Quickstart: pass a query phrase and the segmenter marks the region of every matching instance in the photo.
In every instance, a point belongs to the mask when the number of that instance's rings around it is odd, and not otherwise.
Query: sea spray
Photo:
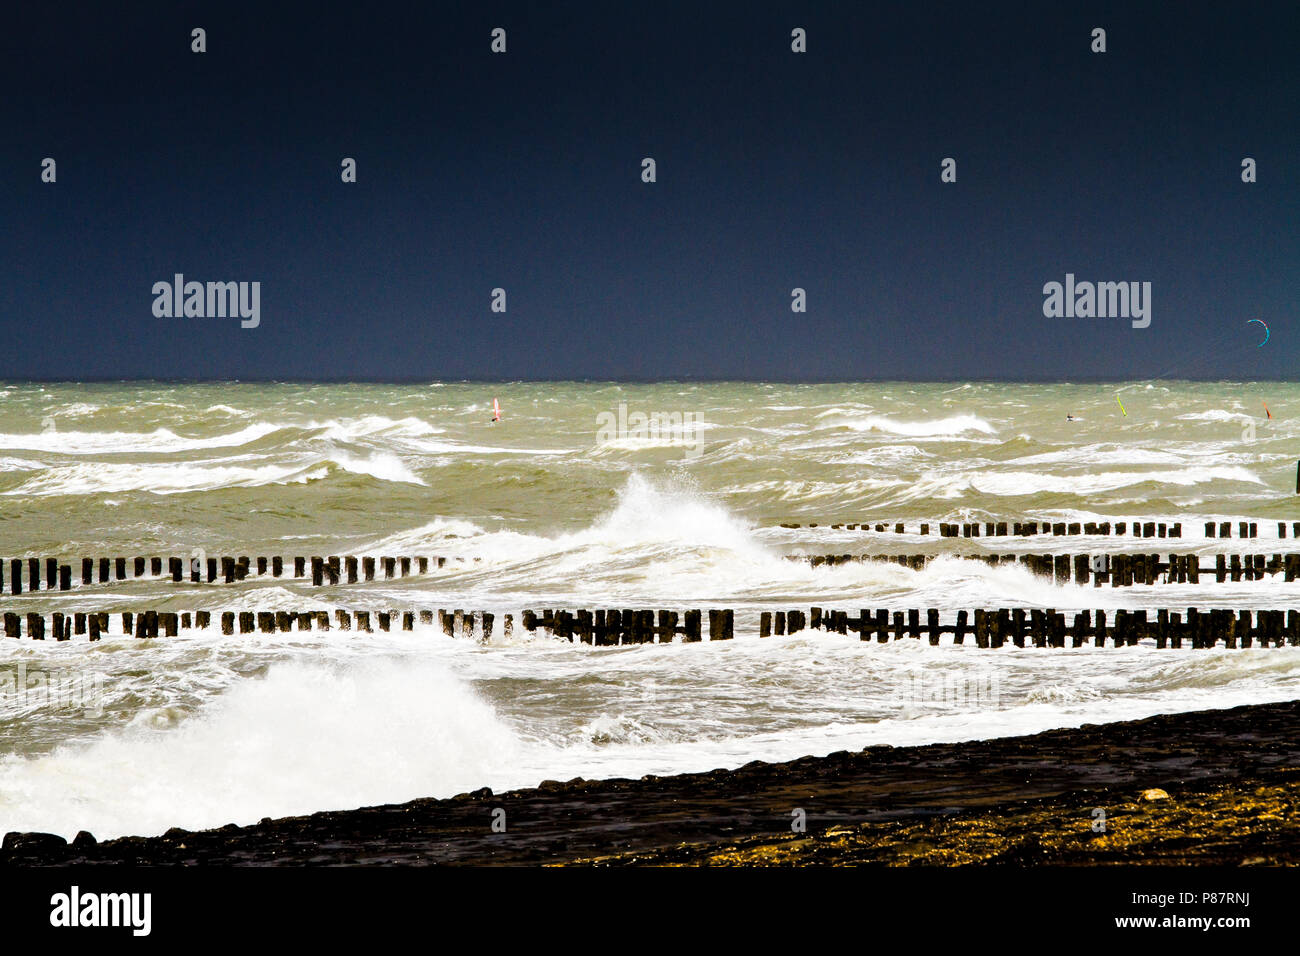
[[[51,831],[69,836],[84,828],[102,838],[180,826],[195,829],[276,816],[407,800],[420,796],[448,796],[480,786],[508,769],[520,742],[468,685],[436,663],[380,658],[327,667],[303,661],[273,665],[262,679],[237,682],[190,719],[160,730],[138,724],[64,746],[47,756],[0,761],[0,819],[6,829]]]

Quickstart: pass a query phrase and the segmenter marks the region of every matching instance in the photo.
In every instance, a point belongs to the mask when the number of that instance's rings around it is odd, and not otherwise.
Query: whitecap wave
[[[902,421],[883,416],[873,415],[857,418],[843,418],[833,423],[834,427],[848,428],[853,431],[868,433],[873,432],[917,438],[957,438],[972,433],[995,435],[997,430],[985,420],[974,415],[966,414],[937,419],[913,421]]]

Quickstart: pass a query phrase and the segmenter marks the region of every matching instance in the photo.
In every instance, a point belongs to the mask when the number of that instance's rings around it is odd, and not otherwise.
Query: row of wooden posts
[[[432,624],[436,613],[439,627],[449,636],[492,638],[495,616],[492,612],[436,609],[381,611],[373,612],[338,610],[331,613],[326,610],[291,612],[287,611],[163,612],[152,610],[120,613],[121,633],[139,638],[174,636],[185,630],[205,630],[213,626],[214,616],[223,635],[321,630],[330,631],[332,618],[337,629],[348,631],[355,629],[361,632],[400,630],[413,631],[417,619],[423,625]],[[21,614],[10,612],[2,614],[5,637],[18,638],[24,633],[33,639],[69,640],[74,635],[87,635],[89,640],[96,641],[110,630],[110,614],[106,612],[68,613],[54,612],[48,616],[36,613]],[[503,622],[503,635],[508,638],[513,634],[513,615],[505,614]]]
[[[430,568],[442,569],[450,560],[458,564],[481,559],[416,556],[311,556],[292,557],[292,578],[310,579],[314,586],[374,581],[380,574],[385,579],[428,573]],[[287,576],[289,567],[283,556],[182,558],[167,557],[167,575],[174,582],[236,583],[254,575]],[[27,557],[9,559],[9,594],[43,590],[71,590],[73,586],[73,564],[61,564],[58,558]],[[80,582],[82,586],[145,577],[162,578],[164,557],[120,556],[80,559]],[[1056,535],[1111,534],[1110,522],[1100,524],[1044,523],[1042,532]],[[1181,537],[1181,523],[1150,522],[1132,527],[1137,537]],[[940,537],[981,537],[980,523],[938,524]],[[1018,536],[1039,534],[1039,522],[1014,523],[1011,533]],[[983,536],[1007,536],[1008,522],[987,522]],[[1256,523],[1241,522],[1239,537],[1256,537]],[[1231,538],[1231,524],[1225,521],[1218,526],[1218,538]],[[869,529],[869,525],[834,525],[830,528]],[[0,558],[0,594],[4,589],[4,561]],[[835,563],[846,556],[825,556],[821,563]],[[1206,523],[1206,537],[1215,537],[1215,524]],[[1279,537],[1286,538],[1286,523],[1278,522]],[[1126,524],[1118,522],[1114,533],[1125,535]],[[921,535],[929,534],[929,523],[920,524]],[[1300,522],[1294,522],[1294,537],[1300,538]],[[904,534],[904,524],[897,523],[893,530]],[[886,530],[885,524],[876,524],[876,531]],[[788,528],[798,528],[798,524],[783,524]]]
[[[758,635],[763,638],[815,629],[879,642],[926,637],[931,645],[939,645],[942,635],[952,635],[953,643],[964,644],[968,635],[979,648],[997,648],[1009,644],[1020,647],[1130,646],[1149,639],[1159,648],[1209,648],[1221,642],[1227,647],[1300,645],[1300,610],[1187,609],[1185,614],[1160,608],[1152,619],[1147,610],[1116,610],[1109,621],[1107,610],[1079,611],[1071,615],[1051,609],[991,609],[959,610],[943,621],[939,609],[861,610],[857,613],[814,607],[809,610],[761,611]],[[189,629],[206,630],[217,620],[223,635],[321,630],[360,631],[414,630],[417,617],[421,625],[431,625],[436,615],[440,629],[448,636],[491,640],[496,616],[492,612],[437,609],[373,612],[330,611],[121,612],[121,634],[144,638],[174,636]],[[519,620],[530,634],[541,628],[556,638],[598,646],[703,641],[701,610],[584,610],[523,611]],[[84,634],[92,642],[109,633],[110,616],[107,612],[61,613],[43,614],[3,613],[5,637],[65,641]],[[734,610],[709,609],[708,640],[731,640],[734,635]],[[514,615],[505,614],[501,633],[508,639],[514,634]]]
[[[1211,578],[1217,583],[1261,580],[1267,575],[1283,574],[1286,582],[1300,580],[1300,553],[1214,555],[1214,568],[1201,567],[1202,556],[1194,554],[1174,554],[1139,553],[1135,554],[1019,554],[962,555],[961,560],[981,561],[990,566],[1018,564],[1041,576],[1051,577],[1058,583],[1087,584],[1090,580],[1098,587],[1108,583],[1112,586],[1154,585],[1161,582],[1173,584],[1199,584],[1204,573],[1207,583]],[[840,554],[836,555],[789,555],[786,560],[807,561],[814,567],[865,562],[896,564],[918,571],[937,558],[953,556],[934,554],[892,555],[870,554]]]
[[[338,610],[333,611],[288,611],[162,612],[154,610],[120,613],[121,633],[141,638],[176,636],[184,630],[212,628],[215,617],[223,635],[331,630],[331,619],[339,630],[368,632],[397,630],[412,631],[417,620],[423,625],[431,625],[436,617],[443,634],[487,641],[493,637],[496,616],[492,612],[436,609],[381,611],[373,612]],[[699,609],[685,611],[624,609],[566,610],[523,611],[519,621],[530,634],[542,628],[554,637],[599,646],[650,643],[670,643],[679,635],[686,643],[703,641],[702,613]],[[64,641],[83,634],[95,642],[110,631],[109,612],[28,614],[3,613],[4,636],[17,639],[25,633],[31,639]],[[733,637],[734,611],[713,608],[708,611],[708,640],[729,640]],[[504,614],[502,633],[507,640],[514,634],[514,614]]]
[[[522,624],[530,633],[541,627],[554,637],[599,646],[612,646],[622,644],[670,643],[679,635],[686,643],[703,641],[701,610],[687,610],[680,614],[672,610],[657,610],[604,609],[590,610],[583,609],[572,612],[565,610],[523,611]],[[734,611],[730,609],[709,609],[708,614],[708,639],[712,641],[729,640],[733,637]]]
[[[441,569],[450,561],[459,564],[480,558],[414,557],[299,556],[292,558],[292,578],[305,579],[309,570],[313,585],[374,581],[379,574],[385,579],[428,573],[430,568]],[[286,576],[290,570],[285,558],[279,556],[250,558],[229,556],[218,558],[167,558],[167,575],[173,582],[212,583],[219,580],[228,583],[242,581],[253,575],[279,577]],[[16,595],[28,591],[42,590],[42,564],[44,568],[44,590],[71,590],[73,567],[54,558],[9,559],[9,593]],[[144,577],[162,578],[163,557],[81,558],[80,582],[85,587],[97,582],[104,583]],[[3,563],[0,559],[0,591],[4,584]]]
[[[815,522],[806,524],[782,523],[780,527],[790,529],[823,527],[835,530],[891,532],[899,534],[912,533],[928,536],[933,525],[939,537],[959,537],[1032,536],[1036,535],[1071,536],[1085,535],[1100,536],[1125,536],[1131,527],[1132,537],[1151,538],[1182,538],[1182,524],[1151,521],[1143,522],[1011,522],[1000,522],[920,523],[912,532],[904,522],[884,523],[839,523],[824,525]],[[1233,523],[1228,521],[1216,522],[1211,521],[1204,524],[1204,533],[1206,538],[1232,538]],[[1258,538],[1258,522],[1237,522],[1237,538]],[[1277,538],[1287,539],[1287,523],[1278,521]],[[1300,540],[1300,521],[1291,523],[1291,536]]]
[[[1146,610],[1116,610],[1110,621],[1106,610],[1080,611],[1071,616],[1053,609],[992,609],[958,610],[949,622],[941,623],[939,609],[860,610],[855,617],[846,611],[812,608],[807,615],[799,610],[760,613],[760,637],[797,633],[809,628],[840,634],[856,633],[863,642],[873,638],[880,643],[907,638],[927,637],[930,645],[938,645],[942,635],[951,634],[955,644],[964,644],[968,634],[979,648],[998,648],[1006,645],[1043,647],[1114,646],[1133,646],[1144,640],[1153,640],[1158,648],[1210,648],[1221,642],[1228,648],[1259,646],[1300,646],[1300,610],[1245,610],[1188,608],[1185,614],[1160,608],[1152,621]]]

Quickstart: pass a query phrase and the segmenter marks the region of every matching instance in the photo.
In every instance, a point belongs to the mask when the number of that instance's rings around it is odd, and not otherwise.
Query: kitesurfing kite
[[[1265,338],[1256,346],[1261,348],[1268,342],[1271,335],[1269,328],[1262,320],[1256,319],[1250,319],[1247,324],[1256,323],[1256,322],[1262,325],[1265,330]]]

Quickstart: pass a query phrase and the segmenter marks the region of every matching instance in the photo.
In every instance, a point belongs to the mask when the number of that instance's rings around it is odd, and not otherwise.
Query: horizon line
[[[1151,379],[1101,376],[1076,378],[889,377],[854,379],[826,378],[712,378],[708,377],[618,378],[533,378],[513,379],[468,377],[443,379],[431,378],[193,378],[178,377],[158,378],[0,378],[0,386],[57,385],[348,385],[569,384],[635,385],[658,384],[849,385],[874,384],[1007,384],[1078,385],[1159,383],[1222,384],[1297,384],[1300,379],[1158,378]]]

